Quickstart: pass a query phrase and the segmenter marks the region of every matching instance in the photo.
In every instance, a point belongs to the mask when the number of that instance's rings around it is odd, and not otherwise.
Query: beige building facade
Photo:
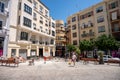
[[[115,34],[116,36],[120,36],[119,29],[120,29],[119,26],[120,28],[119,21],[120,21],[119,18],[115,19],[114,21],[116,20],[116,22],[119,22],[114,24],[113,23],[113,21],[111,21],[110,19],[110,15],[112,11],[114,12],[115,10],[116,12],[112,14],[118,14],[119,17],[120,14],[119,13],[120,7],[118,6],[113,10],[111,10],[110,11],[108,7],[111,2],[116,2],[115,5],[119,4],[119,1],[118,0],[114,1],[116,0],[105,0],[107,1],[103,1],[86,9],[76,13],[72,15],[67,18],[67,27],[71,27],[71,44],[79,46],[79,42],[79,41],[86,40],[90,40],[94,39],[103,34],[109,35],[113,35],[115,38]],[[115,26],[117,27],[115,28],[114,29],[117,29],[117,32],[114,33],[113,31],[113,26],[112,28],[113,25]],[[77,35],[75,38],[73,35],[74,32],[78,33],[77,34]],[[75,23],[77,26],[75,27],[77,27],[74,31],[73,28]],[[72,21],[74,17],[76,17],[76,21],[74,22]],[[76,44],[74,44],[74,41],[75,39],[78,43]]]
[[[120,0],[105,0],[105,1],[107,4],[108,18],[110,29],[111,36],[112,34],[119,42],[120,40]]]
[[[49,10],[41,1],[37,0],[10,0],[12,1],[11,8],[11,12],[12,12],[10,16],[10,31],[9,36],[8,53],[7,57],[16,56],[21,56],[25,58],[27,58],[35,56],[44,56],[48,57],[52,55],[53,57],[55,54],[55,22],[49,15]]]
[[[62,20],[56,20],[56,56],[62,56],[60,57],[64,56],[65,50],[66,41],[65,34],[65,30],[64,21]]]

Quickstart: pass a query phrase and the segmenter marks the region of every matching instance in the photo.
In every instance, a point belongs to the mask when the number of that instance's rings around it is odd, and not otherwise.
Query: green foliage
[[[103,51],[99,51],[97,52],[100,57],[100,58],[104,58],[103,57],[104,52]]]
[[[111,36],[102,35],[97,38],[95,43],[98,48],[98,49],[105,50],[113,50],[118,48],[117,41]]]
[[[80,43],[79,47],[81,50],[82,51],[89,50],[93,50],[94,48],[94,44],[95,46],[94,41],[83,40],[85,41],[80,41]]]
[[[77,47],[75,51],[79,56],[80,54],[81,53],[79,48]]]
[[[67,51],[70,52],[77,50],[75,49],[77,48],[73,45],[71,44],[68,44],[67,47]]]

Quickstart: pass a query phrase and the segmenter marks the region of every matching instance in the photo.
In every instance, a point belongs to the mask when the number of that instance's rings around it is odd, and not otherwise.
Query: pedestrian
[[[95,64],[97,64],[98,55],[95,53],[94,58],[96,59]]]
[[[72,60],[74,67],[75,65],[75,63],[77,58],[74,52],[73,51]]]
[[[46,64],[46,57],[44,55],[44,64]]]

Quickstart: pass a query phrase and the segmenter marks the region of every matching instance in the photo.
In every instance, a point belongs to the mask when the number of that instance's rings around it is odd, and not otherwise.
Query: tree
[[[107,51],[111,50],[115,50],[118,49],[119,46],[117,41],[116,41],[114,37],[110,36],[108,36],[104,34],[105,35],[102,35],[97,38],[95,43],[98,48],[98,49],[103,50],[109,50]]]
[[[74,45],[70,44],[69,44],[65,47],[67,47],[67,51],[69,52],[69,57],[72,55],[71,52],[76,50],[76,47]]]
[[[81,52],[79,48],[77,46],[75,51],[77,55],[77,61],[79,61]]]
[[[77,55],[81,55],[79,54],[81,53],[79,48],[77,47],[75,51],[77,54]]]
[[[95,49],[94,48],[94,42],[93,41],[83,40],[85,41],[80,41],[80,43],[79,47],[81,51],[87,51]]]

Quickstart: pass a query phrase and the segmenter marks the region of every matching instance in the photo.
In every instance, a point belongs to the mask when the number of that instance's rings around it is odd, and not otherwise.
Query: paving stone
[[[83,65],[82,62],[77,62],[75,66],[73,67],[74,66],[70,66],[69,67],[68,62],[64,62],[64,60],[63,59],[57,60],[55,60],[47,61],[45,65],[43,60],[37,61],[35,61],[35,65],[31,66],[28,66],[28,62],[24,63],[20,63],[19,67],[12,67],[0,66],[0,80],[120,80],[120,68],[118,64],[114,64],[106,65],[108,64],[102,65],[94,65],[92,62],[86,65]]]

